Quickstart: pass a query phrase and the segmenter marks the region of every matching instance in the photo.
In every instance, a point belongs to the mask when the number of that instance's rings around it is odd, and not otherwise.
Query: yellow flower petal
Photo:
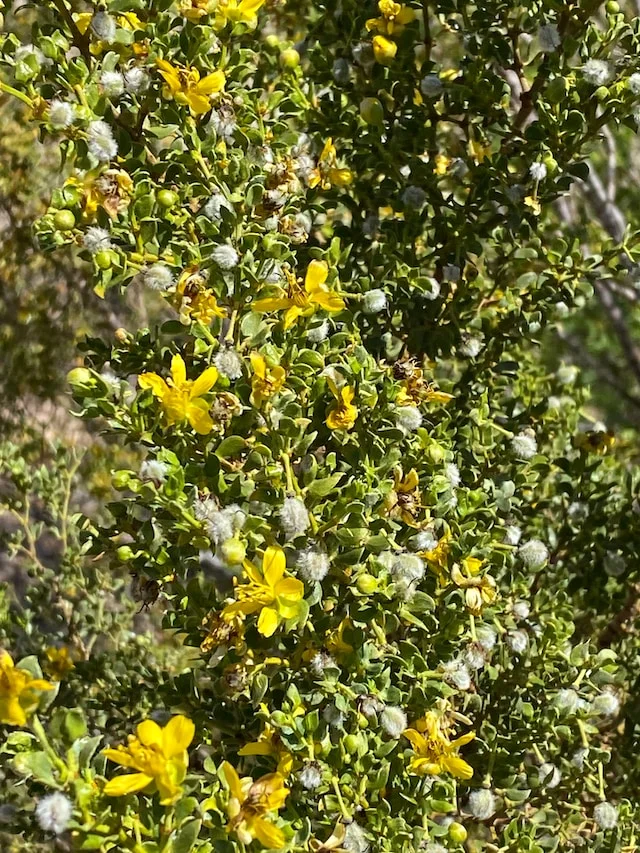
[[[266,637],[271,637],[277,628],[278,624],[278,615],[275,609],[268,607],[263,607],[260,613],[257,626],[259,633]]]
[[[224,761],[221,768],[232,795],[239,801],[243,800],[243,793],[241,781],[234,767],[229,762]]]
[[[264,578],[269,585],[273,588],[283,578],[286,567],[286,558],[283,550],[277,547],[271,546],[266,549],[263,559],[262,570]]]
[[[257,817],[252,820],[252,828],[256,837],[265,848],[273,850],[281,850],[284,846],[285,840],[282,831],[271,823],[260,817]]]
[[[294,305],[287,310],[284,317],[284,322],[283,327],[285,330],[291,327],[302,314],[304,309]]]
[[[291,304],[291,300],[286,297],[267,297],[252,303],[251,310],[262,313],[281,310],[289,308]]]
[[[194,381],[190,391],[190,397],[193,399],[201,396],[207,393],[216,384],[219,374],[217,368],[214,366],[210,366]]]
[[[180,755],[186,750],[191,743],[195,734],[195,725],[190,719],[182,715],[176,715],[170,719],[166,726],[162,730],[162,744],[164,755],[169,758]]]
[[[220,70],[216,70],[199,81],[196,87],[196,93],[199,95],[208,95],[219,92],[225,87],[226,79],[224,72]]]
[[[151,720],[145,720],[137,726],[136,733],[138,738],[143,745],[148,746],[156,745],[160,746],[162,743],[162,729],[158,724]]]
[[[328,264],[324,261],[312,260],[308,266],[305,278],[305,288],[308,294],[316,293],[322,286],[326,281],[328,274]]]
[[[175,387],[178,387],[186,382],[186,368],[184,360],[180,354],[176,354],[172,357],[171,368],[172,379]]]
[[[104,794],[108,796],[122,796],[137,792],[147,787],[153,781],[152,777],[142,773],[135,773],[133,774],[126,774],[115,778],[107,782],[103,790]]]
[[[197,433],[203,435],[207,435],[213,429],[214,423],[209,413],[209,407],[205,401],[201,399],[194,399],[189,404],[186,411],[187,418],[190,424]]]
[[[169,387],[163,378],[154,373],[146,373],[138,375],[138,384],[143,390],[150,389],[155,397],[161,400],[169,391]]]

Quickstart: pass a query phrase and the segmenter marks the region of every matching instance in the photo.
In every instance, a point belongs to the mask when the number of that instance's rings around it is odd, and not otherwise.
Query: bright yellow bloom
[[[411,469],[405,477],[401,468],[397,468],[394,473],[394,489],[387,497],[385,501],[385,510],[390,516],[400,518],[405,524],[416,527],[415,521],[421,509],[421,500],[418,475],[415,469]]]
[[[381,16],[377,18],[368,19],[365,24],[368,31],[375,30],[383,35],[392,35],[401,33],[405,25],[414,20],[414,11],[400,3],[394,2],[394,0],[379,0],[378,5]]]
[[[449,544],[451,537],[450,533],[445,533],[438,542],[435,548],[430,551],[419,552],[419,556],[423,557],[426,560],[429,567],[437,577],[441,586],[445,586],[448,582],[447,572],[450,548]]]
[[[373,39],[372,43],[374,55],[377,62],[382,65],[390,65],[397,53],[397,44],[391,40],[382,35],[376,35]]]
[[[115,20],[118,27],[132,32],[136,30],[144,30],[145,26],[138,16],[133,12],[122,12],[115,15]],[[90,52],[95,56],[99,56],[107,50],[116,50],[123,52],[129,46],[117,43],[112,44],[96,38],[96,41],[92,40],[90,46]],[[73,18],[79,32],[84,35],[89,29],[92,20],[94,16],[92,12],[74,13]],[[136,52],[136,45],[133,45],[133,51]]]
[[[280,850],[284,845],[285,839],[281,830],[264,817],[271,812],[282,809],[289,792],[285,785],[285,779],[278,773],[268,774],[255,781],[249,777],[240,778],[232,765],[225,761],[221,767],[230,791],[227,813],[230,819],[227,829],[234,832],[243,844],[248,845],[256,837],[266,849]]]
[[[604,455],[615,443],[616,439],[613,433],[609,431],[598,430],[594,430],[578,434],[574,439],[575,446],[579,449],[594,453],[598,455]]]
[[[118,776],[108,781],[103,792],[109,796],[122,796],[140,791],[152,785],[160,793],[162,805],[170,805],[178,799],[182,792],[181,784],[186,775],[188,763],[187,748],[193,740],[195,729],[193,722],[182,715],[173,716],[163,729],[150,719],[143,722],[137,726],[135,737],[130,735],[127,746],[103,749],[103,753],[108,759],[121,766],[134,769],[136,773]]]
[[[452,159],[442,154],[438,154],[435,158],[435,173],[440,176],[444,175],[447,171],[452,162]]]
[[[225,27],[228,22],[235,23],[239,22],[247,24],[249,26],[255,26],[257,19],[257,13],[266,0],[218,0],[215,13],[214,27],[219,30]]]
[[[542,209],[540,203],[538,199],[535,195],[529,195],[525,197],[524,202],[525,206],[529,207],[536,216],[540,214]]]
[[[496,581],[490,575],[478,576],[483,565],[483,561],[473,557],[467,557],[462,562],[463,572],[458,566],[454,566],[451,572],[451,580],[459,587],[465,590],[465,600],[468,610],[475,616],[481,615],[484,605],[491,604],[497,599]]]
[[[339,390],[332,379],[328,378],[328,383],[337,403],[331,410],[326,420],[327,427],[332,430],[348,430],[352,429],[358,417],[358,408],[352,404],[355,396],[355,389],[351,386],[344,386]]]
[[[291,774],[293,767],[293,756],[284,746],[276,729],[267,723],[264,729],[255,742],[247,744],[238,751],[238,755],[243,756],[251,756],[255,755],[268,756],[272,756],[278,759],[277,772],[286,779]]]
[[[82,193],[82,203],[84,215],[87,219],[93,219],[99,207],[103,208],[112,220],[116,218],[119,214],[128,208],[133,191],[133,181],[127,172],[117,169],[109,169],[103,172],[88,172],[82,180],[74,176],[65,181],[65,187],[77,187]]]
[[[210,98],[212,94],[219,93],[224,88],[226,80],[224,72],[219,70],[212,73],[201,79],[199,71],[195,68],[174,66],[162,59],[157,59],[156,63],[166,83],[163,94],[167,98],[172,97],[178,103],[189,106],[195,115],[200,115],[209,111],[211,107]]]
[[[310,187],[313,188],[320,185],[322,189],[329,189],[332,185],[343,187],[352,184],[353,176],[350,170],[346,168],[339,168],[337,164],[337,158],[336,149],[330,137],[326,141],[318,161],[317,167],[312,171],[308,182]]]
[[[171,369],[172,377],[168,383],[161,377],[154,373],[144,373],[137,378],[141,388],[151,390],[154,396],[160,400],[168,425],[188,421],[195,431],[203,435],[208,434],[213,428],[214,424],[209,413],[209,405],[201,398],[209,392],[218,379],[218,370],[213,366],[209,367],[195,380],[186,380],[186,364],[180,355],[176,354],[172,359]]]
[[[54,685],[43,679],[34,678],[27,670],[15,666],[11,656],[5,651],[0,651],[0,723],[12,726],[25,726],[29,716],[36,710],[40,700],[40,692],[54,689]]]
[[[65,646],[59,648],[53,647],[49,647],[44,651],[48,662],[44,665],[46,670],[53,680],[58,681],[62,680],[75,666],[70,654],[69,648]]]
[[[257,629],[265,637],[271,637],[281,622],[297,617],[300,613],[302,600],[304,596],[304,584],[296,578],[285,577],[286,561],[284,551],[278,547],[270,546],[265,550],[261,571],[246,559],[243,565],[249,582],[239,584],[236,588],[237,600],[223,609],[222,614],[223,619],[234,621],[239,614],[247,615],[259,612]]]
[[[259,408],[262,403],[281,390],[284,385],[286,374],[285,370],[281,366],[269,367],[261,354],[253,352],[250,356],[251,365],[253,370],[251,403]]]
[[[216,318],[223,318],[227,316],[226,310],[218,304],[217,299],[213,291],[205,286],[206,279],[200,274],[197,265],[191,265],[181,274],[176,287],[176,295],[179,301],[178,310],[182,321],[196,320],[207,326]]]
[[[215,10],[217,4],[216,0],[179,0],[177,8],[179,13],[192,22],[196,23],[203,17],[209,14]]]
[[[328,264],[324,261],[313,260],[309,265],[306,274],[303,288],[301,279],[297,279],[295,275],[287,273],[288,286],[286,291],[282,290],[280,295],[257,300],[252,306],[252,310],[259,312],[286,310],[284,317],[284,326],[285,330],[295,323],[300,316],[308,317],[314,314],[319,308],[331,313],[337,313],[345,309],[345,302],[335,291],[331,291],[325,284],[328,274]]]
[[[450,741],[440,715],[430,710],[425,716],[415,724],[415,728],[408,728],[402,733],[410,742],[414,750],[415,754],[410,763],[409,768],[410,772],[420,775],[439,775],[446,771],[459,778],[467,780],[473,777],[473,768],[457,754],[460,747],[468,743],[475,738],[475,732],[470,732],[462,736]]]

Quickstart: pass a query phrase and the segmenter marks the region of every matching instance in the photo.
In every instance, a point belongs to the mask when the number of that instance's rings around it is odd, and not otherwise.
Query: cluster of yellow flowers
[[[378,5],[381,16],[367,20],[366,25],[367,30],[376,32],[372,44],[376,61],[383,65],[390,65],[397,53],[397,43],[390,37],[401,34],[405,26],[413,21],[415,17],[414,10],[392,0],[379,0]]]

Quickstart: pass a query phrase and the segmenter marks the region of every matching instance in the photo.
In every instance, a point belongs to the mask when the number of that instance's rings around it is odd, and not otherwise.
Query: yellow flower
[[[205,16],[214,11],[216,7],[216,0],[179,0],[178,5],[178,13],[195,23]]]
[[[251,756],[255,755],[268,756],[272,756],[278,759],[277,772],[286,779],[291,774],[293,767],[293,756],[283,745],[278,733],[271,725],[267,723],[264,729],[255,742],[247,744],[238,751],[238,755],[243,756]]]
[[[326,420],[327,427],[332,430],[348,430],[352,429],[358,417],[358,408],[352,404],[355,396],[355,389],[351,386],[344,386],[339,390],[332,379],[328,378],[328,384],[337,402],[331,410]]]
[[[284,326],[285,330],[295,323],[300,316],[309,317],[319,308],[335,314],[345,309],[345,302],[335,291],[331,291],[325,284],[328,274],[328,264],[324,261],[313,260],[308,266],[304,282],[304,289],[301,285],[302,282],[291,273],[287,273],[288,286],[286,291],[281,290],[281,295],[258,300],[252,305],[252,310],[259,312],[286,310],[284,317]]]
[[[236,23],[239,22],[244,23],[250,26],[255,26],[257,19],[257,13],[266,0],[218,0],[215,13],[214,27],[219,30],[225,27],[228,22]]]
[[[375,30],[384,35],[392,35],[401,33],[405,25],[414,20],[414,11],[400,3],[394,2],[394,0],[379,0],[378,5],[381,17],[370,19],[366,21],[365,25],[368,31]]]
[[[374,56],[377,62],[382,65],[390,65],[397,53],[397,44],[384,36],[380,35],[376,35],[373,39],[372,46],[373,46]]]
[[[240,584],[236,587],[237,600],[223,609],[222,614],[224,619],[232,621],[240,614],[247,615],[259,612],[257,627],[259,632],[266,637],[271,637],[281,622],[299,616],[304,592],[304,584],[296,578],[285,577],[286,561],[284,551],[278,547],[270,546],[265,550],[261,571],[248,560],[243,563],[248,582]]]
[[[421,509],[418,473],[412,468],[405,477],[401,468],[397,468],[394,473],[394,488],[385,501],[385,507],[390,517],[397,517],[410,526],[415,526],[415,520]]]
[[[325,645],[328,651],[338,659],[348,656],[354,652],[354,647],[344,640],[344,631],[352,627],[352,623],[349,618],[345,618],[340,623],[337,628],[329,632],[325,636]]]
[[[353,176],[350,170],[345,168],[338,168],[337,161],[336,149],[330,137],[326,141],[319,158],[317,166],[311,173],[309,180],[309,186],[313,188],[320,185],[322,189],[328,189],[333,185],[343,187],[352,184]]]
[[[436,712],[430,711],[411,728],[406,729],[403,734],[410,741],[415,753],[409,765],[410,772],[420,775],[439,775],[446,771],[459,778],[467,780],[473,777],[473,768],[457,754],[460,747],[468,743],[475,738],[475,732],[470,732],[450,742],[440,717]]]
[[[62,680],[69,672],[76,667],[71,657],[68,647],[63,646],[59,648],[53,647],[48,647],[45,651],[47,662],[44,667],[53,680],[58,681]]]
[[[440,176],[445,175],[452,161],[448,156],[442,154],[438,154],[435,158],[435,173]]]
[[[165,97],[172,97],[178,103],[189,106],[196,115],[200,115],[209,111],[211,107],[210,96],[215,93],[219,93],[224,88],[226,80],[224,72],[219,70],[212,73],[201,79],[199,71],[195,68],[174,66],[162,59],[157,59],[156,63],[166,83],[163,93]]]
[[[211,324],[214,318],[223,318],[227,316],[226,310],[218,304],[217,299],[213,291],[205,286],[205,279],[199,272],[197,265],[191,265],[181,274],[176,287],[176,294],[179,300],[178,310],[182,321],[196,320],[207,326]]]
[[[269,367],[261,354],[255,352],[250,354],[250,359],[253,371],[251,403],[259,408],[262,403],[281,390],[284,384],[286,377],[286,372],[281,366]]]
[[[144,25],[138,16],[133,12],[123,12],[115,15],[115,20],[118,27],[132,32],[136,30],[144,30]],[[95,56],[99,56],[107,50],[116,50],[123,52],[128,46],[123,44],[111,43],[98,39],[90,43],[90,52]],[[73,18],[79,32],[84,35],[89,29],[92,20],[94,16],[92,12],[74,13]],[[136,52],[136,45],[133,45],[134,52]]]
[[[228,830],[235,832],[241,842],[248,845],[256,837],[265,848],[277,850],[284,847],[285,839],[281,830],[264,817],[270,812],[276,811],[283,807],[289,791],[285,786],[285,779],[278,773],[268,774],[255,781],[249,777],[240,778],[232,765],[225,761],[222,768],[230,793],[227,811],[229,818]]]
[[[419,556],[423,557],[426,560],[429,567],[437,577],[441,586],[447,585],[448,580],[447,575],[449,552],[449,544],[451,537],[450,533],[446,533],[438,542],[435,548],[430,551],[419,552]]]
[[[28,717],[36,710],[40,700],[39,692],[53,690],[54,685],[43,679],[34,678],[27,670],[15,666],[11,656],[5,651],[0,651],[0,723],[13,726],[22,726],[26,725]]]
[[[178,799],[182,792],[181,784],[186,775],[188,763],[187,749],[194,737],[195,728],[192,721],[181,715],[173,716],[163,729],[150,719],[143,722],[137,726],[136,736],[129,736],[127,745],[104,749],[102,754],[115,763],[139,772],[118,776],[108,781],[103,792],[109,796],[122,796],[140,791],[152,785],[160,793],[162,805],[170,805]]]
[[[133,181],[127,172],[117,169],[109,169],[102,173],[88,172],[81,181],[76,177],[69,178],[65,183],[65,187],[77,187],[82,193],[82,203],[84,215],[88,219],[93,219],[100,206],[106,211],[110,218],[114,219],[129,206],[131,196],[133,192]]]
[[[172,377],[168,383],[161,377],[154,373],[141,374],[137,379],[141,388],[151,390],[154,396],[160,400],[168,424],[172,425],[187,420],[196,432],[203,435],[209,433],[214,425],[209,413],[209,405],[201,398],[212,389],[218,378],[218,370],[213,366],[209,367],[195,380],[186,380],[186,365],[180,355],[176,353],[172,360],[171,369]]]
[[[616,439],[613,433],[609,431],[595,430],[578,434],[574,439],[574,443],[577,448],[600,455],[604,455],[615,443]]]
[[[483,565],[483,561],[473,557],[467,557],[462,562],[464,573],[458,566],[454,566],[451,572],[451,579],[457,586],[465,590],[465,600],[468,610],[475,616],[480,616],[484,605],[493,603],[497,597],[497,593],[495,580],[487,574],[479,578],[479,572]]]
[[[530,195],[524,198],[524,202],[525,206],[529,207],[536,216],[541,214],[541,206],[539,201],[535,195]]]

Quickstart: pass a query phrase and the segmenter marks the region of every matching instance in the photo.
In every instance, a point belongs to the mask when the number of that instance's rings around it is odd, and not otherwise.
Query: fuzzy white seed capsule
[[[458,468],[454,463],[450,463],[445,466],[445,475],[449,481],[452,488],[459,487],[461,480],[461,476]]]
[[[228,540],[233,538],[234,530],[231,518],[227,514],[222,511],[214,511],[209,514],[207,528],[208,534],[214,543],[218,545]]]
[[[83,245],[90,253],[94,255],[100,252],[111,249],[112,245],[109,232],[105,229],[94,226],[89,226],[86,231],[83,237]]]
[[[328,322],[325,318],[320,324],[310,328],[307,333],[307,340],[311,343],[320,343],[325,340],[328,336],[330,328]]]
[[[132,94],[138,94],[144,92],[149,87],[150,81],[149,75],[141,68],[137,67],[133,67],[124,72],[124,83],[127,91]]]
[[[54,99],[49,106],[49,121],[52,126],[57,129],[63,129],[68,127],[74,122],[74,111],[72,105],[65,101]]]
[[[528,602],[520,600],[513,603],[512,610],[514,617],[518,620],[524,620],[528,618],[530,614],[530,606]]]
[[[116,34],[116,24],[113,18],[106,12],[96,12],[92,18],[90,26],[94,34],[101,40],[110,43],[114,41]]]
[[[118,152],[118,146],[115,140],[110,126],[102,120],[97,120],[90,123],[87,132],[87,136],[89,152],[100,162],[106,162],[115,158]]]
[[[522,531],[520,527],[516,525],[509,525],[505,530],[505,534],[504,543],[510,545],[515,546],[519,544],[522,535]]]
[[[151,289],[163,292],[167,290],[173,285],[174,281],[173,275],[170,269],[162,264],[158,263],[150,266],[142,271],[142,280],[145,285]]]
[[[535,436],[532,430],[527,429],[514,436],[511,442],[511,446],[515,456],[519,459],[524,461],[528,461],[536,455],[537,451],[537,444]]]
[[[618,714],[620,706],[620,702],[618,698],[614,693],[608,691],[602,693],[594,698],[591,703],[590,709],[592,714],[600,716],[614,716]]]
[[[387,306],[387,298],[385,292],[381,289],[374,289],[365,293],[364,295],[362,304],[364,313],[369,314],[376,314],[382,312]]]
[[[299,573],[302,578],[309,582],[321,582],[326,576],[330,567],[329,559],[327,554],[312,547],[308,547],[298,553],[296,564]]]
[[[140,471],[140,479],[144,481],[152,481],[162,483],[166,482],[166,480],[169,469],[169,464],[156,460],[146,460],[141,464]]]
[[[559,46],[561,42],[560,36],[558,28],[555,24],[544,24],[539,27],[538,32],[538,39],[542,50],[547,53],[554,52]]]
[[[486,789],[478,789],[470,792],[468,800],[468,810],[477,820],[486,820],[493,816],[496,810],[496,798],[490,790]]]
[[[529,171],[530,175],[533,180],[538,182],[544,180],[547,175],[547,166],[543,163],[534,163],[530,166]]]
[[[602,60],[593,59],[589,59],[582,68],[583,75],[586,81],[592,85],[599,87],[605,85],[612,78],[612,69],[609,63]]]
[[[216,193],[210,197],[210,198],[204,206],[203,211],[204,215],[214,222],[219,222],[222,218],[221,212],[223,208],[229,211],[233,210],[231,203],[220,193]]]
[[[481,647],[487,652],[491,651],[495,647],[497,640],[497,635],[495,630],[490,626],[485,624],[481,624],[476,627],[476,632],[477,640]]]
[[[293,497],[288,497],[285,500],[279,514],[282,527],[286,535],[287,539],[292,539],[306,531],[310,524],[309,514],[304,504],[299,498]]]
[[[601,829],[606,830],[612,829],[618,824],[618,810],[615,806],[608,802],[602,802],[595,806],[593,813],[594,820]]]
[[[242,360],[236,351],[230,348],[224,348],[218,352],[214,358],[214,364],[222,376],[224,376],[232,381],[241,378],[242,374]]]
[[[314,790],[322,784],[322,774],[320,765],[317,762],[311,761],[304,765],[298,773],[298,780],[303,787],[308,790]]]
[[[408,722],[406,714],[400,707],[394,706],[385,706],[380,716],[380,722],[385,732],[391,737],[398,740],[407,727]]]
[[[36,817],[40,828],[44,831],[60,835],[67,829],[73,810],[73,806],[69,798],[58,791],[53,794],[46,796],[39,801],[36,808]]]
[[[123,75],[115,71],[104,71],[100,77],[100,85],[105,95],[109,98],[115,99],[123,94],[125,86]]]
[[[239,262],[239,256],[236,250],[229,244],[222,244],[215,247],[212,253],[212,257],[215,263],[223,270],[227,271],[233,269]]]
[[[534,569],[539,568],[545,564],[549,556],[548,550],[544,543],[537,539],[533,539],[524,543],[519,547],[518,552],[519,557],[528,569]]]
[[[484,343],[481,338],[469,335],[465,335],[463,340],[459,349],[461,356],[468,358],[474,358],[478,356],[484,347]]]
[[[346,827],[344,839],[342,843],[343,848],[350,853],[367,853],[370,846],[362,829],[357,823],[353,822]]]
[[[507,643],[512,651],[517,654],[521,654],[526,650],[529,641],[526,632],[519,630],[508,632],[506,639]]]
[[[580,698],[577,692],[571,688],[564,688],[557,693],[553,700],[553,705],[559,711],[561,715],[568,716],[575,714],[579,707],[580,703]]]
[[[402,202],[408,207],[418,210],[422,208],[426,201],[426,193],[422,188],[412,185],[405,189],[402,195]]]
[[[328,654],[324,652],[318,652],[312,658],[309,665],[312,673],[318,678],[322,677],[325,671],[330,668],[336,668],[337,665],[334,659]]]
[[[395,414],[396,423],[399,428],[406,433],[415,432],[422,425],[422,415],[418,408],[414,406],[401,406],[396,409]]]

